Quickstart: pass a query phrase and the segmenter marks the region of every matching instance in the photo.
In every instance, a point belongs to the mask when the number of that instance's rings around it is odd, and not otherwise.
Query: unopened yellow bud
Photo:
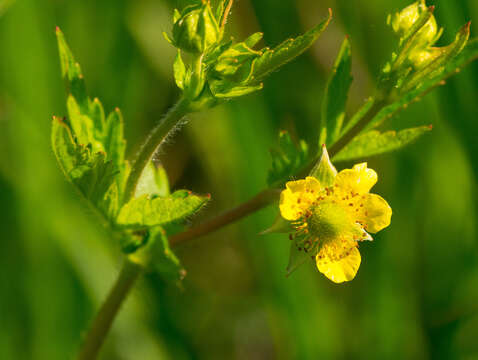
[[[412,28],[415,23],[423,12],[428,10],[423,0],[412,4],[395,14],[389,18],[389,23],[396,34],[401,37],[405,36]],[[430,18],[418,32],[416,38],[417,43],[414,45],[417,47],[424,47],[432,45],[437,39],[438,29],[435,18],[432,14]]]

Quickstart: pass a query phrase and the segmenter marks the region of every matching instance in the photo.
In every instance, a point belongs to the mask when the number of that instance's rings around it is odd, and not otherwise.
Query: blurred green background
[[[404,151],[370,159],[368,165],[379,172],[379,182],[374,191],[387,198],[394,211],[392,226],[375,236],[375,242],[361,245],[362,264],[355,281],[337,286],[316,271],[312,263],[301,268],[289,278],[285,277],[289,246],[285,236],[256,236],[271,223],[278,211],[272,207],[177,250],[188,272],[182,291],[151,274],[142,279],[120,313],[104,348],[103,359],[478,359],[478,257],[477,246],[478,110],[478,63],[474,63],[419,104],[415,104],[388,123],[388,127],[401,128],[414,124],[433,124],[435,131]],[[49,145],[51,115],[65,115],[65,95],[60,73],[54,28],[60,25],[84,71],[90,96],[100,98],[108,111],[118,105],[125,116],[129,154],[133,154],[145,133],[180,95],[172,80],[173,49],[160,34],[169,30],[173,6],[183,7],[185,0],[41,0],[0,1],[0,359],[72,359],[85,329],[118,273],[121,257],[117,246],[110,241],[61,174]],[[268,149],[275,144],[277,131],[284,128],[314,144],[317,140],[321,99],[327,76],[344,35],[349,33],[354,51],[354,80],[348,108],[353,112],[373,90],[373,79],[396,43],[385,23],[387,14],[410,3],[405,0],[238,0],[232,12],[230,33],[239,39],[255,31],[264,31],[266,44],[273,45],[312,26],[325,16],[329,6],[334,10],[334,20],[311,51],[269,78],[263,91],[190,117],[192,121],[164,148],[161,157],[174,187],[212,193],[213,201],[194,223],[250,198],[264,187],[270,159]],[[472,19],[472,33],[477,35],[478,4],[476,0],[428,1],[436,6],[436,18],[446,29],[441,44],[451,41],[459,26]]]

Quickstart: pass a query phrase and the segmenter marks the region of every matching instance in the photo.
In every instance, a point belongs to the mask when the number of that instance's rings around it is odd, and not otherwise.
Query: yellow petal
[[[375,233],[390,225],[392,213],[392,210],[388,203],[381,196],[374,194],[367,194],[360,197],[360,203],[356,217],[357,221],[362,224],[366,231],[373,233]]]
[[[313,202],[316,201],[321,189],[319,181],[313,177],[307,177],[306,179],[302,180],[288,182],[286,185],[286,189],[282,191],[280,201],[280,211],[283,218],[287,220],[293,221],[298,219],[305,214],[306,210],[310,208]]]
[[[361,261],[361,257],[358,248],[354,245],[344,253],[340,254],[335,253],[333,249],[330,249],[331,246],[335,247],[337,245],[333,243],[331,244],[324,244],[316,257],[316,261],[318,270],[335,283],[340,283],[352,280],[355,276],[359,268]]]
[[[348,191],[352,191],[359,194],[363,194],[368,193],[377,181],[377,175],[375,171],[371,169],[367,168],[367,163],[362,163],[354,166],[353,169],[347,169],[340,171],[335,179],[336,185],[343,190]]]

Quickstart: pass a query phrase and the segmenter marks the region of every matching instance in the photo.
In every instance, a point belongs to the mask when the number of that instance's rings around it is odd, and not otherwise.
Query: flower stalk
[[[237,221],[245,217],[270,205],[279,200],[280,190],[279,188],[283,183],[278,183],[270,187],[263,190],[250,199],[235,207],[203,223],[170,237],[169,240],[171,246],[175,247],[193,239],[204,236],[221,228]],[[375,103],[363,118],[330,148],[329,154],[332,157],[339,152],[362,131],[387,103],[383,100]],[[313,168],[319,158],[314,158],[307,167],[295,175],[299,177],[306,176]]]

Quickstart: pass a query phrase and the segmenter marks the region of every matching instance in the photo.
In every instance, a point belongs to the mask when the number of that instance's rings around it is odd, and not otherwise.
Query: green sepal
[[[179,260],[170,248],[167,236],[165,230],[160,227],[156,227],[149,230],[148,234],[143,235],[143,239],[146,239],[145,244],[132,254],[128,256],[130,260],[140,265],[148,271],[153,271],[159,274],[165,281],[173,283],[179,286],[186,274],[185,270],[182,266]]]
[[[272,165],[271,169],[269,171],[267,179],[268,184],[271,185],[277,182],[286,180],[307,164],[309,159],[309,153],[307,144],[301,139],[298,144],[295,144],[287,131],[279,131],[279,146],[275,149],[271,149]]]
[[[304,251],[300,251],[298,250],[296,242],[293,240],[289,241],[291,242],[289,260],[286,270],[286,274],[287,278],[289,276],[302,265],[311,259],[311,255]]]
[[[218,98],[228,98],[242,96],[262,89],[262,84],[249,84],[252,76],[254,66],[254,62],[262,53],[250,48],[244,41],[227,47],[221,47],[219,52],[219,47],[215,52],[216,58],[209,75],[209,87],[213,95]],[[256,40],[252,40],[251,44]]]
[[[260,235],[263,235],[277,233],[290,233],[294,231],[294,229],[291,225],[291,222],[286,220],[279,214],[274,221],[274,223],[267,229],[261,232]]]
[[[186,76],[186,67],[182,59],[180,50],[178,50],[174,63],[173,68],[175,81],[178,87],[183,90]]]
[[[245,41],[244,39],[244,44],[248,47],[252,49],[255,46],[261,41],[263,37],[263,33],[261,32],[256,32],[248,37]]]
[[[328,187],[333,185],[337,172],[336,168],[334,166],[331,161],[325,145],[322,145],[322,153],[318,161],[309,175],[316,178],[320,183],[322,187]]]
[[[377,155],[397,150],[416,141],[418,138],[432,130],[432,126],[421,126],[417,127],[398,131],[388,131],[381,134],[379,131],[373,130],[358,136],[353,140],[342,150],[334,157],[334,161],[341,161],[361,159],[365,159],[371,156]]]
[[[162,34],[165,40],[170,44],[174,46],[175,46],[174,41],[171,37],[167,32],[162,32]]]
[[[233,45],[224,51],[218,56],[214,66],[214,73],[220,76],[236,81],[238,84],[248,80],[252,71],[252,64],[254,59],[261,55],[261,53],[252,49],[244,42]],[[240,75],[237,77],[233,76],[235,75]]]
[[[351,53],[351,47],[347,36],[343,42],[327,84],[325,95],[322,104],[321,131],[320,133],[319,144],[325,144],[329,146],[335,142],[339,136],[341,131],[345,115],[345,109],[349,90],[353,79],[351,73],[352,62]]]
[[[188,68],[185,74],[184,85],[184,93],[189,100],[193,101],[199,97],[203,91],[206,83],[206,74],[204,70],[203,63],[204,55],[198,55],[193,58],[192,66]]]
[[[210,83],[210,89],[214,96],[219,99],[224,99],[237,97],[247,95],[260,90],[263,88],[263,84],[252,86],[236,86],[235,83],[222,80],[219,81],[213,80]]]
[[[261,56],[255,62],[253,77],[253,81],[259,82],[268,75],[300,55],[310,48],[329,24],[332,16],[332,12],[329,8],[329,14],[327,18],[319,24],[304,34],[294,39],[289,39],[284,42],[273,49],[266,49]]]
[[[181,14],[179,10],[178,9],[174,9],[173,12],[173,23],[175,23],[181,18]]]
[[[226,2],[226,1],[230,1],[228,0],[219,0],[215,13],[215,16],[218,23],[219,24],[221,23],[224,13]]]
[[[122,207],[116,220],[117,223],[120,227],[133,228],[137,229],[163,225],[170,223],[183,221],[196,213],[210,200],[210,196],[201,196],[193,194],[189,191],[183,190],[179,190],[170,195],[165,197],[144,195],[140,197],[132,199]]]
[[[232,5],[233,0],[220,0],[216,9],[215,14],[218,24],[220,25],[221,35],[223,35],[224,31],[224,27],[227,21],[230,11],[230,5]]]

